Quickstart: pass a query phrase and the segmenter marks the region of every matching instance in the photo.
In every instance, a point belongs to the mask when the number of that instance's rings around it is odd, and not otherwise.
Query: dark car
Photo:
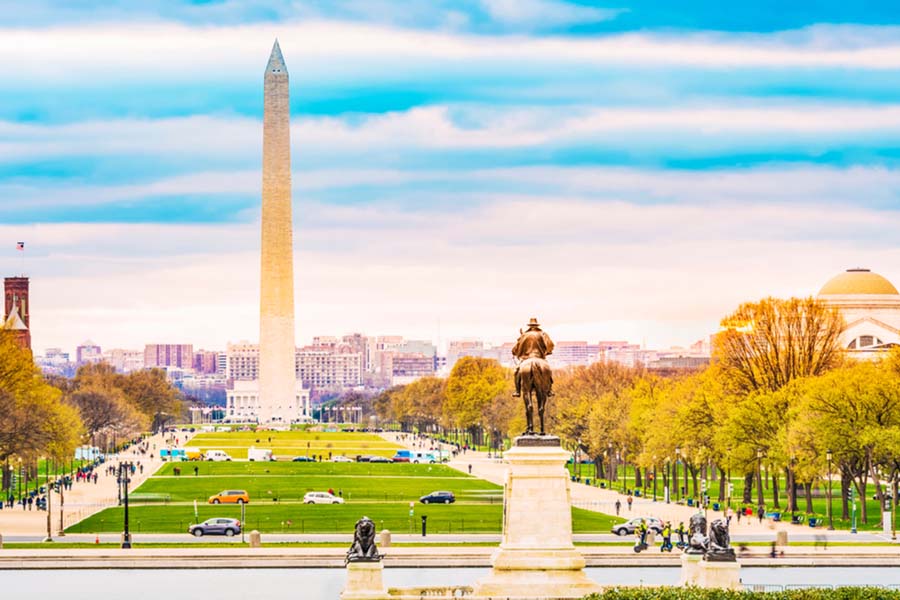
[[[453,493],[448,491],[436,491],[420,498],[420,502],[424,504],[437,503],[449,504],[455,502],[455,497]]]
[[[292,462],[316,462],[314,458],[309,457],[305,456],[297,456],[292,459]]]
[[[359,462],[371,462],[372,458],[375,458],[371,455],[357,455],[356,457],[356,461]]]
[[[368,462],[373,463],[393,463],[392,459],[386,457],[380,456],[372,456],[369,460]]]
[[[239,520],[228,518],[214,518],[206,520],[202,523],[190,526],[187,532],[199,538],[204,535],[224,535],[230,537],[241,533],[241,524]]]
[[[642,519],[638,517],[630,520],[624,523],[619,524],[612,527],[612,533],[622,536],[634,534]],[[663,524],[659,519],[652,517],[644,517],[643,520],[647,522],[648,530],[653,530],[656,534],[660,534],[663,528]]]

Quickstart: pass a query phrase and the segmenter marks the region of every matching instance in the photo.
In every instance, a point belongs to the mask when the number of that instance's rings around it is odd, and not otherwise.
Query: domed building
[[[900,344],[900,294],[896,288],[888,279],[867,269],[853,268],[832,278],[819,291],[818,298],[839,310],[844,317],[845,325],[841,340],[846,350],[860,358],[873,357],[878,353]]]

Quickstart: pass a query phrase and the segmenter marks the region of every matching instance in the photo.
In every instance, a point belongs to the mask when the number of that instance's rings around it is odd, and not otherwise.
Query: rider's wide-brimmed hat
[[[537,318],[532,317],[529,321],[528,323],[528,327],[540,327],[540,325],[537,319]]]

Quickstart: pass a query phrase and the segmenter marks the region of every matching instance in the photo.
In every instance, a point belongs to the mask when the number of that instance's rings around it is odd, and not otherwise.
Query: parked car
[[[641,517],[636,517],[624,523],[619,524],[612,527],[611,532],[620,536],[631,535],[634,534],[642,519]],[[663,524],[659,519],[652,517],[642,517],[647,522],[648,530],[653,530],[656,534],[660,534],[663,528]]]
[[[248,450],[248,460],[252,462],[255,461],[260,461],[267,462],[276,461],[271,449],[259,449],[251,446]]]
[[[207,461],[223,462],[224,461],[232,461],[232,457],[223,451],[219,450],[209,450],[205,453],[205,457]]]
[[[373,463],[392,463],[393,461],[389,458],[382,456],[372,456],[369,460],[368,462]]]
[[[370,462],[372,458],[375,458],[371,455],[357,455],[356,460],[356,462]]]
[[[198,537],[205,535],[224,535],[230,537],[241,533],[241,523],[238,519],[224,518],[212,518],[201,523],[189,526],[188,533]]]
[[[455,496],[452,492],[446,491],[436,491],[420,498],[420,502],[424,504],[437,503],[449,504],[455,502]]]
[[[314,458],[306,456],[297,456],[292,459],[292,462],[316,462]]]
[[[327,492],[309,492],[304,495],[303,502],[306,504],[343,504],[344,502],[343,497],[337,497]]]
[[[338,463],[354,463],[353,459],[347,457],[342,455],[337,455],[332,457],[331,462]]]
[[[213,504],[218,504],[231,503],[242,504],[249,503],[250,499],[248,493],[244,490],[225,490],[209,498],[208,503]]]

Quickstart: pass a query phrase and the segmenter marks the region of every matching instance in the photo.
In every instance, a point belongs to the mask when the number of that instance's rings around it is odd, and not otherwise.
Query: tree
[[[44,454],[60,460],[70,457],[80,441],[82,426],[76,410],[62,404],[60,391],[47,384],[34,364],[30,353],[19,347],[11,336],[0,333],[0,462],[4,463],[14,456],[30,460]]]
[[[446,385],[446,399],[443,405],[443,415],[451,425],[457,428],[477,433],[477,429],[484,424],[484,415],[488,406],[497,401],[507,388],[507,372],[497,361],[478,357],[463,357],[454,365]]]
[[[837,310],[814,298],[800,299],[796,298],[784,299],[767,298],[757,302],[744,303],[733,313],[721,320],[723,331],[716,336],[714,358],[720,365],[723,373],[737,389],[747,393],[762,390],[775,391],[796,378],[821,375],[842,362],[842,349],[839,344],[839,337],[844,325],[843,320]]]
[[[114,432],[119,436],[125,436],[136,433],[149,421],[144,415],[140,413],[126,401],[124,394],[120,389],[113,387],[105,389],[97,387],[87,387],[71,393],[66,400],[68,404],[75,407],[79,411],[86,431],[92,438],[100,433]]]
[[[151,427],[156,430],[165,422],[182,417],[183,410],[180,392],[168,382],[164,371],[160,369],[149,369],[151,370],[135,371],[121,378],[121,388],[128,402],[152,421]]]

